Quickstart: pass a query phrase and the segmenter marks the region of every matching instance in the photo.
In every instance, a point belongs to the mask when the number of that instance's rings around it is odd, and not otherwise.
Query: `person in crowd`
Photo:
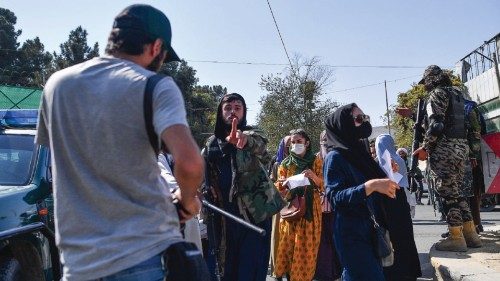
[[[269,177],[274,184],[278,178],[278,169],[283,159],[287,157],[289,154],[290,140],[290,136],[286,136],[280,141],[277,152],[271,163],[269,171]],[[276,213],[272,218],[271,243],[270,268],[271,276],[274,277],[274,270],[277,253],[279,237],[280,214]]]
[[[416,206],[417,202],[415,197],[410,191],[411,189],[412,188],[408,187],[405,189],[405,193],[407,197],[408,205],[409,203],[411,217],[414,218],[415,214]],[[410,169],[408,161],[408,153],[406,149],[407,148],[398,148],[396,152],[401,158],[404,162],[404,167],[406,170],[406,172],[408,172]],[[408,173],[406,173],[406,179],[409,184],[411,182],[411,178]],[[400,165],[400,169],[402,169],[401,167]]]
[[[275,275],[280,277],[287,276],[287,280],[312,280],[316,269],[316,262],[321,235],[321,206],[320,195],[323,190],[322,162],[320,158],[315,156],[311,148],[311,140],[307,133],[302,129],[299,129],[290,131],[291,143],[289,155],[282,162],[278,170],[278,180],[275,185],[284,196],[287,201],[291,201],[297,196],[305,196],[305,213],[303,217],[295,221],[287,221],[281,218],[280,223],[278,249],[278,254],[275,265]],[[306,186],[289,189],[288,186],[283,184],[287,178],[298,174],[302,174],[309,179],[310,184]]]
[[[342,273],[342,269],[338,258],[333,240],[333,236],[334,214],[330,203],[326,196],[326,193],[323,191],[320,197],[322,210],[322,223],[320,244],[318,252],[316,268],[314,279],[318,281],[336,280],[340,278]],[[327,154],[327,142],[326,131],[322,131],[320,138],[320,151],[315,155],[321,162],[321,166]]]
[[[171,156],[166,150],[165,146],[162,146],[162,150],[158,156],[158,166],[159,166],[161,175],[166,184],[167,190],[170,194],[174,194],[179,187],[178,183],[174,176],[173,169],[174,165],[173,160]],[[183,236],[186,241],[193,243],[198,247],[198,249],[202,250],[202,246],[200,229],[198,217],[194,217],[185,221],[182,231]]]
[[[418,148],[414,153],[421,160],[428,159],[432,176],[435,181],[434,185],[438,194],[443,200],[444,209],[447,214],[447,220],[449,236],[436,244],[436,249],[442,251],[451,251],[460,252],[467,251],[467,247],[481,247],[482,243],[476,231],[469,205],[460,190],[465,170],[465,164],[468,154],[468,146],[466,136],[466,129],[464,109],[465,108],[463,94],[458,89],[453,87],[449,76],[436,65],[432,65],[426,68],[423,77],[419,83],[424,85],[425,90],[430,94],[427,104],[427,114],[429,122],[422,147]]]
[[[385,280],[380,260],[375,253],[375,246],[373,238],[374,228],[367,205],[370,204],[376,212],[377,221],[381,224],[387,224],[382,216],[380,200],[384,197],[394,199],[399,188],[396,183],[386,178],[386,174],[375,161],[360,140],[369,137],[372,131],[371,125],[363,112],[356,104],[352,103],[338,108],[335,112],[326,118],[325,122],[329,152],[325,159],[324,166],[325,185],[327,197],[334,208],[335,217],[334,226],[334,240],[340,262],[343,268],[342,280],[348,281]]]
[[[472,176],[472,190],[473,196],[469,197],[469,203],[471,210],[472,217],[478,233],[483,231],[483,227],[481,223],[480,211],[481,197],[485,190],[482,164],[481,145],[481,135],[486,133],[485,123],[484,118],[478,108],[476,103],[465,98],[465,110],[467,134],[467,138],[470,150],[469,157]]]
[[[414,190],[415,190],[416,202],[416,204],[420,205],[424,205],[421,201],[421,199],[423,195],[424,190],[423,189],[423,175],[419,168],[417,167],[416,171],[410,171],[410,166],[409,160],[408,157],[408,151],[404,148],[400,148],[397,150],[397,154],[404,160],[405,166],[408,172],[408,182],[411,183],[411,178],[415,179],[414,180],[413,184],[416,186],[410,186],[409,189],[413,191]],[[427,205],[430,205],[430,200],[429,200]],[[413,174],[411,175],[410,176],[410,172]]]
[[[370,154],[374,160],[375,159],[377,158],[375,146],[375,139],[373,139],[369,141]]]
[[[276,182],[278,178],[278,169],[282,161],[289,155],[290,141],[290,136],[287,136],[283,137],[279,144],[278,149],[276,154],[271,161],[270,169],[269,171],[269,175],[270,179],[274,182]]]
[[[415,281],[421,274],[420,264],[419,260],[418,253],[414,239],[414,235],[412,221],[410,214],[410,207],[408,197],[411,196],[409,189],[409,185],[405,161],[396,153],[394,140],[390,134],[383,134],[376,138],[375,145],[378,163],[382,168],[385,164],[385,160],[382,156],[385,151],[389,153],[392,161],[396,162],[398,168],[397,172],[403,176],[398,183],[400,188],[396,191],[395,199],[386,198],[382,198],[381,202],[384,208],[387,222],[387,228],[390,234],[390,239],[394,249],[394,264],[389,267],[384,267],[384,273],[386,280],[400,281],[409,280]]]
[[[133,5],[126,8],[115,18],[106,49],[106,55],[60,70],[51,76],[45,85],[40,107],[36,142],[51,149],[55,203],[55,224],[57,245],[60,250],[63,267],[63,280],[164,280],[165,271],[162,261],[162,254],[169,246],[182,240],[178,220],[184,221],[196,215],[202,206],[196,192],[202,181],[204,170],[198,147],[188,127],[182,94],[171,77],[160,79],[153,92],[154,130],[172,154],[177,163],[175,175],[179,188],[176,194],[180,208],[178,213],[164,185],[157,162],[157,156],[148,139],[144,120],[143,99],[147,79],[156,73],[164,62],[180,60],[171,45],[171,28],[169,20],[160,10],[148,5]]]
[[[216,239],[211,243],[216,251],[217,266],[208,264],[212,270],[212,274],[222,276],[221,280],[231,281],[236,280],[262,281],[266,280],[270,251],[271,217],[280,210],[285,204],[279,193],[270,182],[265,169],[270,159],[267,150],[267,140],[262,131],[248,126],[246,120],[247,108],[244,98],[236,92],[223,96],[217,110],[216,123],[214,133],[207,141],[202,153],[206,163],[206,172],[205,193],[213,204],[232,214],[258,226],[266,231],[266,236],[261,236],[256,232],[232,220],[224,218],[217,214],[208,217],[208,224],[209,238]]]

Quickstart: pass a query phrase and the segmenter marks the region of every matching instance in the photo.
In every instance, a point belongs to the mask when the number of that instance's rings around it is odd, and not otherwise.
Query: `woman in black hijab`
[[[375,211],[378,222],[384,224],[383,217],[379,215],[382,211],[379,204],[380,196],[386,196],[394,199],[398,184],[388,179],[383,171],[370,155],[364,144],[361,140],[370,136],[372,129],[368,119],[357,105],[353,103],[339,108],[325,120],[329,153],[325,159],[324,166],[325,185],[327,196],[335,210],[334,240],[338,255],[343,268],[342,280],[346,281],[385,280],[381,264],[375,253],[375,246],[373,240],[373,223],[370,219],[367,204],[371,205]]]

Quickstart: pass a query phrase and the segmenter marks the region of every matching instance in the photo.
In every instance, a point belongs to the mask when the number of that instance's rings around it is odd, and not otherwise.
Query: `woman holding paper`
[[[404,161],[396,152],[394,141],[392,137],[388,134],[382,134],[376,138],[375,145],[376,152],[379,165],[390,178],[398,182],[400,189],[396,191],[396,195],[395,200],[387,198],[382,198],[381,202],[384,208],[391,242],[394,248],[394,265],[384,268],[384,274],[387,281],[393,280],[395,281],[404,280],[416,280],[421,274],[420,264],[415,243],[409,203],[406,197],[411,195],[408,189],[409,187],[406,166]],[[399,166],[399,171],[393,171],[391,167],[392,160]]]
[[[304,194],[306,203],[306,210],[304,216],[300,219],[296,221],[286,221],[281,218],[279,229],[278,253],[275,264],[275,276],[282,277],[286,275],[288,280],[312,280],[315,272],[317,254],[319,246],[321,234],[321,210],[320,193],[323,189],[322,164],[321,158],[316,156],[312,151],[310,139],[306,132],[301,129],[291,131],[291,146],[289,156],[282,161],[278,171],[279,177],[276,186],[284,196],[289,203],[296,196]]]
[[[387,223],[380,214],[383,213],[379,202],[382,196],[392,201],[399,187],[394,181],[390,180],[371,156],[361,139],[368,138],[372,131],[369,119],[355,103],[340,107],[332,114],[326,118],[325,123],[327,135],[327,143],[329,152],[325,159],[324,166],[325,185],[327,197],[334,207],[335,218],[334,225],[334,240],[340,262],[343,268],[342,281],[385,281],[380,259],[375,255],[374,232],[373,223],[370,218],[369,205],[375,210],[377,222],[385,227]]]

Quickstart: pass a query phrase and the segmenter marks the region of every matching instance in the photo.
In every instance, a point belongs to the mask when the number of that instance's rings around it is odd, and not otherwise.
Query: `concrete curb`
[[[441,281],[496,281],[500,280],[500,225],[485,229],[485,233],[482,233],[481,238],[484,244],[482,248],[470,249],[466,252],[462,253],[437,251],[434,245],[431,249],[429,254],[431,263],[434,269],[434,280]]]

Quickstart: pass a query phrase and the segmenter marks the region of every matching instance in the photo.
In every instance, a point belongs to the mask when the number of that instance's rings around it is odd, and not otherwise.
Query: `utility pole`
[[[387,88],[386,80],[384,80],[385,91],[386,105],[386,109],[387,121],[388,119],[387,123],[390,136],[391,135],[390,118],[390,114],[388,105],[388,101]]]

